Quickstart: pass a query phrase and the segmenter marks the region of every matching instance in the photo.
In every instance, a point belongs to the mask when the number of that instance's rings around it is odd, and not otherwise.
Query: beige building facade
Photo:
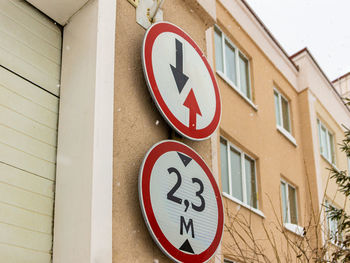
[[[340,95],[344,98],[348,98],[350,94],[350,87],[349,89],[350,83],[350,73],[347,73],[339,77],[333,81],[332,82],[334,86],[337,90]]]
[[[0,73],[9,83],[0,83],[0,221],[0,261],[9,262],[62,263],[91,262],[171,262],[152,239],[141,212],[138,193],[139,170],[146,152],[156,143],[168,139],[182,142],[197,151],[212,171],[221,192],[225,214],[225,225],[222,242],[210,262],[226,262],[259,261],[265,256],[274,262],[277,253],[283,262],[294,262],[296,254],[289,253],[285,235],[292,239],[302,238],[310,221],[320,226],[309,230],[313,245],[325,244],[330,230],[337,226],[328,220],[322,204],[327,203],[340,208],[347,207],[344,197],[337,192],[337,185],[330,179],[328,168],[335,167],[340,170],[348,170],[349,159],[338,148],[344,136],[344,126],[350,127],[350,113],[339,94],[347,95],[348,77],[344,76],[331,83],[308,50],[304,49],[290,57],[244,0],[169,0],[163,1],[141,0],[50,0],[31,0],[27,2],[12,0],[0,5],[0,18],[11,21],[17,19],[23,40],[6,32],[12,37],[0,42]],[[165,20],[180,27],[191,36],[206,56],[213,70],[220,90],[222,106],[221,123],[210,139],[194,141],[181,137],[170,127],[159,112],[147,88],[140,55],[145,32],[152,23]],[[254,242],[265,252],[260,255],[254,248]],[[18,61],[7,57],[7,53],[24,59]],[[37,35],[46,29],[44,36]]]
[[[340,171],[349,171],[349,165],[348,158],[345,153],[340,150],[340,146],[344,137],[345,127],[349,127],[349,111],[341,96],[337,91],[336,86],[331,83],[318,65],[312,55],[306,48],[293,55],[293,61],[300,66],[300,89],[304,99],[309,101],[308,109],[304,111],[309,113],[302,116],[309,119],[310,128],[308,137],[313,139],[313,145],[309,139],[309,143],[305,142],[305,159],[312,162],[315,170],[308,169],[308,174],[314,178],[315,182],[315,188],[314,196],[318,196],[318,200],[313,203],[322,204],[328,203],[338,208],[344,208],[348,211],[348,205],[344,196],[337,191],[338,187],[333,180],[330,179],[330,175],[329,169],[334,168]],[[329,229],[324,229],[322,233],[329,234]],[[321,214],[326,212],[321,208]],[[324,227],[329,228],[329,226]]]

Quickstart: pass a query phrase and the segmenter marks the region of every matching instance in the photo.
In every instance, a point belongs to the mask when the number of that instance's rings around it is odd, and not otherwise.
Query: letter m
[[[189,219],[188,223],[186,225],[186,222],[183,216],[181,216],[180,219],[180,234],[183,235],[183,228],[185,228],[187,234],[191,228],[192,238],[195,238],[194,234],[194,230],[193,221],[192,219]]]

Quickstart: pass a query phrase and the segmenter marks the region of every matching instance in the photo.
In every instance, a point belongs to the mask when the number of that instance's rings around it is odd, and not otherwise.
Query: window
[[[334,219],[332,219],[329,217],[327,218],[328,228],[328,232],[330,240],[335,243],[337,242],[337,235],[338,225],[338,221]]]
[[[243,53],[237,49],[219,29],[215,28],[214,38],[215,46],[215,53],[216,69],[219,74],[232,86],[242,95],[251,101],[251,93],[249,71],[249,60],[245,57]]]
[[[291,134],[291,129],[290,114],[289,103],[287,99],[279,92],[275,89],[274,90],[275,112],[276,116],[277,127]]]
[[[221,138],[220,141],[221,167],[221,174],[222,186],[223,192],[244,203],[250,206],[250,207],[257,208],[257,188],[256,177],[255,160],[253,159],[223,138]]]
[[[334,143],[334,137],[333,135],[319,119],[318,121],[319,137],[320,147],[320,151],[322,156],[331,163],[335,165]]]
[[[295,187],[294,187],[287,183],[283,181],[281,181],[281,188],[282,206],[282,210],[283,222],[297,225],[298,223],[297,202],[296,191]]]
[[[338,232],[338,229],[339,221],[335,219],[332,219],[329,211],[326,210],[327,222],[328,234],[330,241],[334,243],[335,244],[340,241],[342,241],[342,234]],[[326,201],[326,207],[333,207],[334,209],[334,206],[330,205],[329,202]]]

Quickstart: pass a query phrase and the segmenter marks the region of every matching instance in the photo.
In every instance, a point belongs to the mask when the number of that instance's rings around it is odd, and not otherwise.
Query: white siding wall
[[[56,155],[57,129],[59,96],[59,86],[61,55],[61,31],[58,26],[35,9],[23,1],[17,0],[0,0],[0,256],[1,262],[31,262],[36,263],[51,262],[52,246],[52,233]]]

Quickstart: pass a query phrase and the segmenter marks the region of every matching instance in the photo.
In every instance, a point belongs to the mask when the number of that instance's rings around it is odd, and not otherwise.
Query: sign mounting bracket
[[[161,8],[165,0],[128,0],[133,2],[137,1],[138,3],[136,7],[136,22],[144,28],[147,29],[154,23],[156,22],[163,21],[163,11]]]

